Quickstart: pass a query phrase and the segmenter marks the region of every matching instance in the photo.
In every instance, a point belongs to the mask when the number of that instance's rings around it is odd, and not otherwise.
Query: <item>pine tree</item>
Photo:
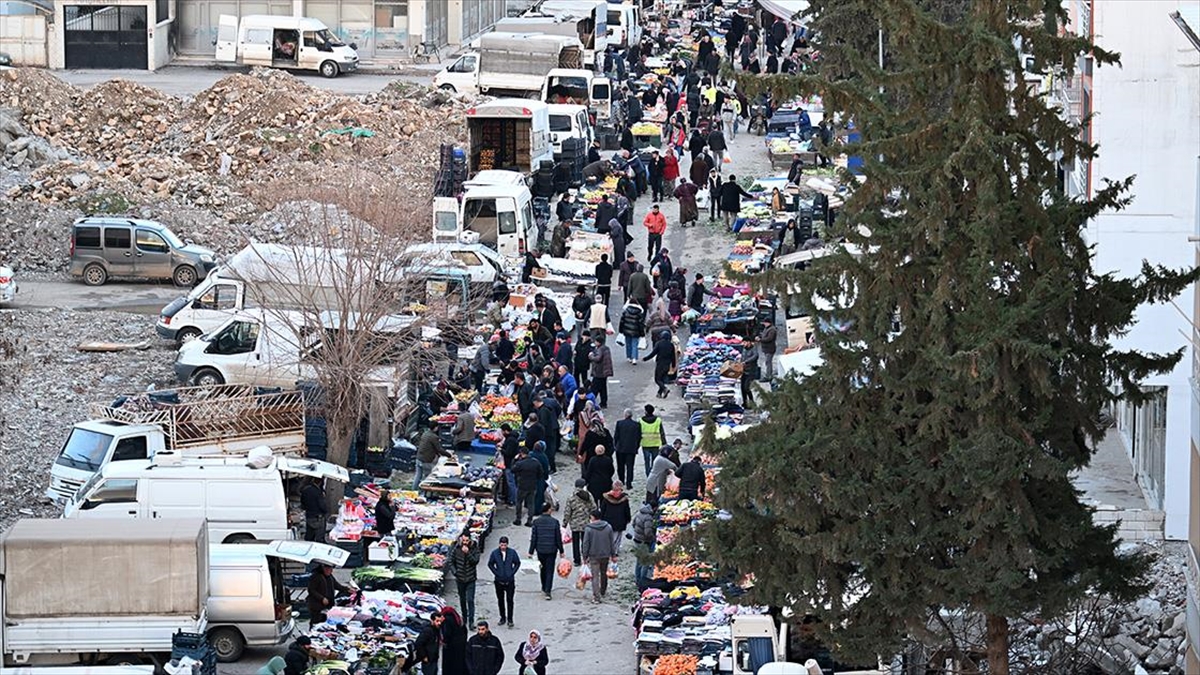
[[[868,253],[856,258],[844,252],[819,260],[804,272],[764,274],[759,285],[803,288],[802,302],[823,326],[835,319],[849,328],[819,334],[825,364],[801,383],[787,382],[766,401],[771,420],[720,445],[719,505],[734,516],[699,528],[698,544],[725,569],[753,574],[755,585],[747,600],[820,616],[822,636],[839,653],[860,659],[890,654],[948,613],[962,610],[985,618],[989,674],[1007,675],[1009,620],[1027,614],[1055,615],[1088,592],[1135,595],[1147,561],[1139,555],[1117,555],[1114,527],[1097,527],[1068,476],[1088,463],[1103,431],[1097,413],[1121,391],[1135,397],[1139,379],[1171,368],[1182,355],[1117,351],[1110,342],[1129,328],[1139,305],[1173,298],[1198,275],[1147,266],[1132,280],[1096,273],[1081,229],[1092,216],[1125,206],[1132,180],[1103,185],[1088,199],[1068,199],[1059,191],[1053,153],[1066,162],[1097,153],[1045,98],[1025,87],[1017,40],[1039,70],[1071,76],[1078,55],[1090,53],[1098,65],[1113,66],[1119,57],[1055,29],[1067,16],[1054,0],[813,0],[813,25],[824,60],[813,76],[742,79],[746,90],[820,91],[827,109],[859,128],[866,180],[848,199],[832,232]],[[884,31],[885,67],[864,46],[873,26]]]

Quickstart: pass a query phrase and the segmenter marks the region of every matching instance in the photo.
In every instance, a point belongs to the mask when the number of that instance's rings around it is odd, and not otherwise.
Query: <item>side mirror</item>
[[[357,51],[358,47],[356,43],[352,41],[349,45],[349,47],[353,50]]]

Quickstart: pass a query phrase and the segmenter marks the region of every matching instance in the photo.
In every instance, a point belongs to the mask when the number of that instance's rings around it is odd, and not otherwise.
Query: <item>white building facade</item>
[[[1124,211],[1102,214],[1087,225],[1087,239],[1095,248],[1094,269],[1127,277],[1137,276],[1144,261],[1179,270],[1196,264],[1194,247],[1188,243],[1196,222],[1197,158],[1200,148],[1200,56],[1170,18],[1171,13],[1195,4],[1197,0],[1066,0],[1072,18],[1068,30],[1093,38],[1101,48],[1121,53],[1121,67],[1093,67],[1090,59],[1083,59],[1074,78],[1056,83],[1054,90],[1066,113],[1078,119],[1090,113],[1095,116],[1082,133],[1100,148],[1097,160],[1063,167],[1065,188],[1070,195],[1091,195],[1106,181],[1136,176],[1131,192],[1132,202]],[[1189,290],[1171,303],[1141,307],[1133,331],[1117,341],[1116,347],[1163,353],[1185,349],[1185,356],[1173,371],[1147,379],[1141,386],[1152,398],[1141,406],[1125,404],[1114,411],[1120,436],[1150,508],[1164,512],[1164,536],[1169,539],[1187,539],[1191,496],[1190,463],[1194,406],[1192,378],[1196,355],[1191,345],[1194,292]]]

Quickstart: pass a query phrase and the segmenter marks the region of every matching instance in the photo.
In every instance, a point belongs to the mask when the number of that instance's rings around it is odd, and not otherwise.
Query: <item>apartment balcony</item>
[[[1084,103],[1085,99],[1083,83],[1084,77],[1078,73],[1070,77],[1057,77],[1054,88],[1054,96],[1067,118],[1073,122],[1078,122],[1084,114]]]

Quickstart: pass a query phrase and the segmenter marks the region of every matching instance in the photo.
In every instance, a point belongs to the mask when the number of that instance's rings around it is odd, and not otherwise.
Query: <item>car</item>
[[[13,61],[10,55],[4,52],[0,52],[0,70],[5,70],[12,69],[13,65]]]
[[[15,301],[15,297],[18,291],[18,287],[13,269],[10,267],[0,265],[0,305],[6,305]]]
[[[70,273],[90,286],[103,285],[111,277],[133,277],[169,280],[182,287],[193,287],[217,266],[216,254],[211,250],[181,239],[166,226],[154,221],[122,217],[91,217],[77,219],[73,225],[70,249]]]

